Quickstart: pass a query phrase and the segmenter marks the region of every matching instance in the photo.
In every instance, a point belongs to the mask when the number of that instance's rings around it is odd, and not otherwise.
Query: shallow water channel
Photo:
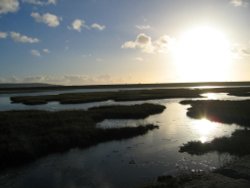
[[[93,103],[68,105],[62,105],[56,102],[49,103],[45,105],[28,106],[20,104],[10,104],[9,95],[0,95],[0,110],[21,109],[19,110],[30,109],[57,110],[68,109],[86,109],[93,106],[120,104],[131,104],[148,102],[161,104],[166,106],[165,110],[162,114],[153,115],[145,119],[139,120],[106,120],[96,125],[99,127],[105,128],[143,125],[149,123],[159,125],[159,129],[154,130],[145,135],[125,140],[108,142],[99,144],[86,149],[73,149],[67,152],[60,154],[53,154],[35,161],[22,167],[7,170],[0,174],[0,187],[11,188],[71,188],[94,187],[120,187],[118,188],[136,187],[152,181],[158,176],[163,175],[174,175],[180,173],[187,172],[210,171],[222,165],[232,157],[226,154],[220,155],[215,152],[200,156],[192,156],[188,154],[178,152],[179,148],[182,144],[192,140],[198,140],[205,142],[217,137],[231,134],[238,126],[211,122],[205,119],[197,120],[191,119],[186,116],[186,111],[189,106],[178,104],[182,99],[170,99],[132,102],[119,102],[109,101]],[[225,94],[215,94],[212,93],[203,95],[210,99],[217,99],[238,100],[247,98],[232,97]],[[37,93],[31,95],[38,95]]]

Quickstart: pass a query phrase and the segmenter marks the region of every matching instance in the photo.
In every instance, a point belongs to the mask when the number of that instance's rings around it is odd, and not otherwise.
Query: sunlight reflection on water
[[[208,136],[210,135],[214,135],[215,130],[216,132],[217,124],[215,123],[210,121],[205,118],[204,118],[200,120],[198,120],[193,122],[193,128],[200,136],[199,140],[203,143],[207,141],[208,141]]]
[[[215,99],[213,100],[218,99],[218,94],[214,93],[206,93],[201,95],[205,97],[208,99]]]
[[[83,150],[79,149],[73,149],[62,154],[55,154],[47,156],[21,168],[8,171],[4,174],[0,175],[0,187],[11,188],[43,187],[50,188],[64,188],[73,187],[77,188],[86,187],[117,187],[132,187],[142,184],[146,181],[151,181],[156,177],[160,175],[173,175],[185,171],[190,172],[209,171],[222,165],[224,161],[231,158],[231,156],[223,155],[214,152],[201,156],[192,156],[186,153],[178,153],[179,146],[191,140],[199,140],[204,143],[217,137],[230,135],[238,126],[212,122],[206,119],[196,120],[187,117],[186,114],[188,106],[179,104],[180,101],[186,99],[165,99],[163,100],[156,100],[129,102],[119,102],[109,101],[93,103],[73,105],[62,105],[58,103],[50,103],[46,105],[30,106],[20,105],[18,109],[24,109],[35,108],[47,110],[78,109],[86,109],[94,106],[103,105],[124,104],[124,105],[145,103],[145,102],[161,104],[166,106],[166,109],[160,114],[150,116],[142,120],[105,120],[96,126],[106,128],[116,127],[135,126],[151,123],[159,125],[159,129],[151,131],[145,135],[126,140],[103,143],[97,145]],[[229,96],[224,93],[206,93],[202,100],[213,99],[226,99],[239,100],[238,97]],[[3,103],[1,110],[15,108],[18,104],[10,104],[8,99],[3,99],[0,103]],[[6,185],[11,183],[11,187]],[[134,164],[129,163],[133,160]]]

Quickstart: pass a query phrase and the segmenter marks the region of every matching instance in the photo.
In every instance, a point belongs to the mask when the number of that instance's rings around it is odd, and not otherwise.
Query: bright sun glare
[[[211,136],[215,130],[216,126],[216,124],[204,118],[203,119],[195,121],[193,124],[194,129],[196,130],[200,137],[200,141],[203,143],[207,141],[210,134]]]
[[[231,56],[230,43],[224,34],[220,31],[212,27],[204,26],[200,27],[196,27],[189,30],[182,34],[178,40],[176,47],[174,51],[175,62],[181,78],[187,81],[221,81],[227,78],[230,66]]]

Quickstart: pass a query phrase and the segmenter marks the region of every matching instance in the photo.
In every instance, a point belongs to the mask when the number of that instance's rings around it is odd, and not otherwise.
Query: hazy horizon
[[[129,84],[158,83],[222,82],[221,81],[229,82],[246,81],[250,80],[250,39],[249,35],[250,27],[248,22],[250,15],[250,0],[192,0],[188,1],[180,0],[173,1],[169,0],[142,0],[134,1],[96,0],[76,1],[56,0],[0,0],[0,83],[43,83],[65,85]]]

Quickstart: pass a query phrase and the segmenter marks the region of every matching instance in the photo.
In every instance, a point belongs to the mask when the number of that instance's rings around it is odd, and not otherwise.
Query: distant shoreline
[[[170,87],[168,88],[175,87],[198,87],[209,86],[218,87],[216,86],[223,87],[231,87],[229,86],[236,87],[234,86],[250,87],[250,81],[246,81],[244,82],[205,82],[183,83],[165,83],[149,84],[151,83],[145,84],[121,84],[99,85],[77,85],[67,86],[61,85],[37,84],[36,83],[28,84],[23,83],[21,84],[0,84],[0,94],[19,93],[31,92],[50,91],[56,91],[80,89],[106,89],[127,88],[159,88]]]

